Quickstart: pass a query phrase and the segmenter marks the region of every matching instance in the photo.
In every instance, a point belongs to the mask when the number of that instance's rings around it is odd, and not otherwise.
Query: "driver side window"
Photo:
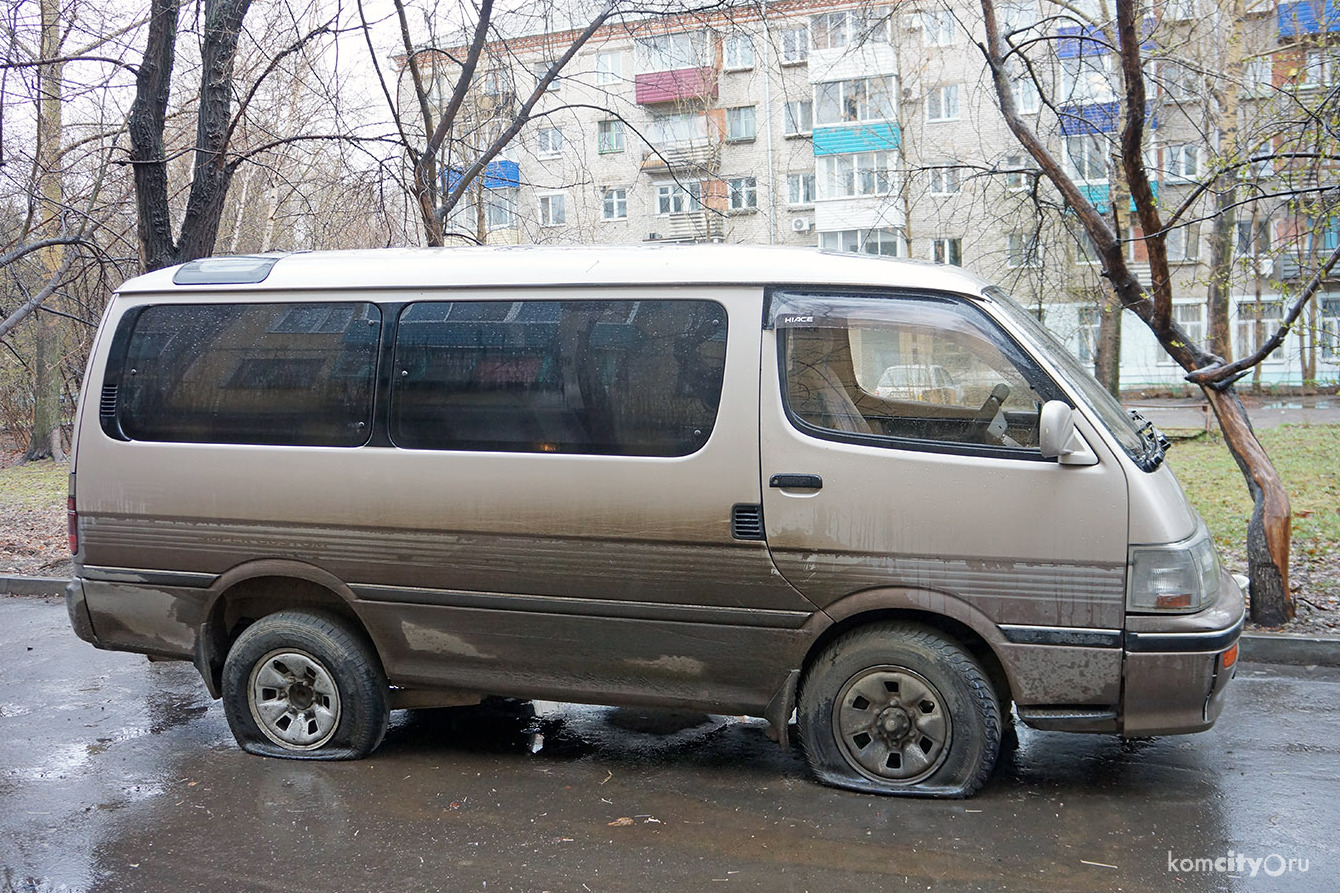
[[[934,449],[963,447],[971,451],[1025,450],[1037,454],[1039,409],[1046,400],[1060,396],[1058,389],[996,325],[976,308],[944,299],[820,298],[817,312],[781,314],[777,323],[782,340],[785,398],[792,419],[818,436],[899,441],[896,445]],[[805,300],[796,296],[781,296],[789,311]]]

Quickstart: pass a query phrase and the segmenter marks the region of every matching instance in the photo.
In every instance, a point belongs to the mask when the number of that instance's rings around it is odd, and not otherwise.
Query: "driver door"
[[[998,624],[1119,629],[1123,621],[1127,515],[1125,481],[1121,468],[1089,429],[1083,429],[1101,461],[1090,467],[1063,467],[1042,457],[1038,448],[1038,410],[1047,399],[1071,400],[1041,367],[974,301],[941,295],[893,293],[879,297],[820,294],[774,293],[771,332],[765,332],[761,431],[762,481],[768,544],[776,567],[791,584],[820,606],[830,606],[848,595],[874,589],[914,590],[932,598],[960,599]]]

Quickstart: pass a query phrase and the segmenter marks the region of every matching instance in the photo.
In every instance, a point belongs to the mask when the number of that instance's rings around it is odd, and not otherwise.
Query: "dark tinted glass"
[[[724,308],[711,301],[656,300],[612,302],[551,301],[419,303],[405,307],[398,330],[391,409],[391,436],[399,447],[426,449],[671,456],[693,453],[707,441],[715,420],[723,381],[727,320]]]
[[[117,402],[120,431],[137,440],[212,443],[325,446],[359,446],[368,440],[381,317],[377,307],[364,303],[303,303],[299,304],[167,305],[146,308],[136,319],[121,372]]]

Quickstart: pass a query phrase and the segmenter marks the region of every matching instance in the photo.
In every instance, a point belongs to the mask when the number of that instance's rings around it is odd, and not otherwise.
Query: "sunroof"
[[[251,284],[263,282],[279,258],[275,256],[237,256],[235,257],[207,258],[190,261],[179,268],[174,275],[173,282],[178,285],[199,284],[219,285],[226,284]]]

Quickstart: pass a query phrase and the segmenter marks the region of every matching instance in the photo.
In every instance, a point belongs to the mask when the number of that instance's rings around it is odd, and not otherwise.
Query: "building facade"
[[[1004,123],[979,44],[984,38],[981,6],[973,2],[887,4],[788,0],[717,13],[606,26],[584,45],[539,100],[520,133],[474,184],[448,220],[453,233],[487,243],[615,243],[709,241],[807,245],[965,265],[999,283],[1036,312],[1081,358],[1091,359],[1105,288],[1087,237]],[[1177,319],[1194,339],[1205,336],[1214,239],[1226,240],[1232,353],[1242,357],[1275,331],[1290,301],[1338,239],[1336,145],[1302,145],[1297,133],[1325,133],[1340,104],[1340,14],[1333,0],[1250,2],[1237,17],[1209,0],[1166,0],[1146,23],[1147,161],[1165,220],[1178,213],[1167,240]],[[1145,242],[1122,208],[1130,203],[1114,161],[1122,102],[1111,25],[1043,0],[997,2],[998,18],[1015,46],[1013,96],[1016,105],[1100,212],[1114,214],[1137,272],[1149,276]],[[443,160],[448,186],[571,44],[574,32],[524,37],[490,46],[472,85],[464,129]],[[1259,374],[1265,385],[1340,381],[1340,277],[1329,283]],[[1123,387],[1177,386],[1183,375],[1143,326],[1131,320],[1121,341]],[[452,66],[446,66],[435,95],[449,95]]]

